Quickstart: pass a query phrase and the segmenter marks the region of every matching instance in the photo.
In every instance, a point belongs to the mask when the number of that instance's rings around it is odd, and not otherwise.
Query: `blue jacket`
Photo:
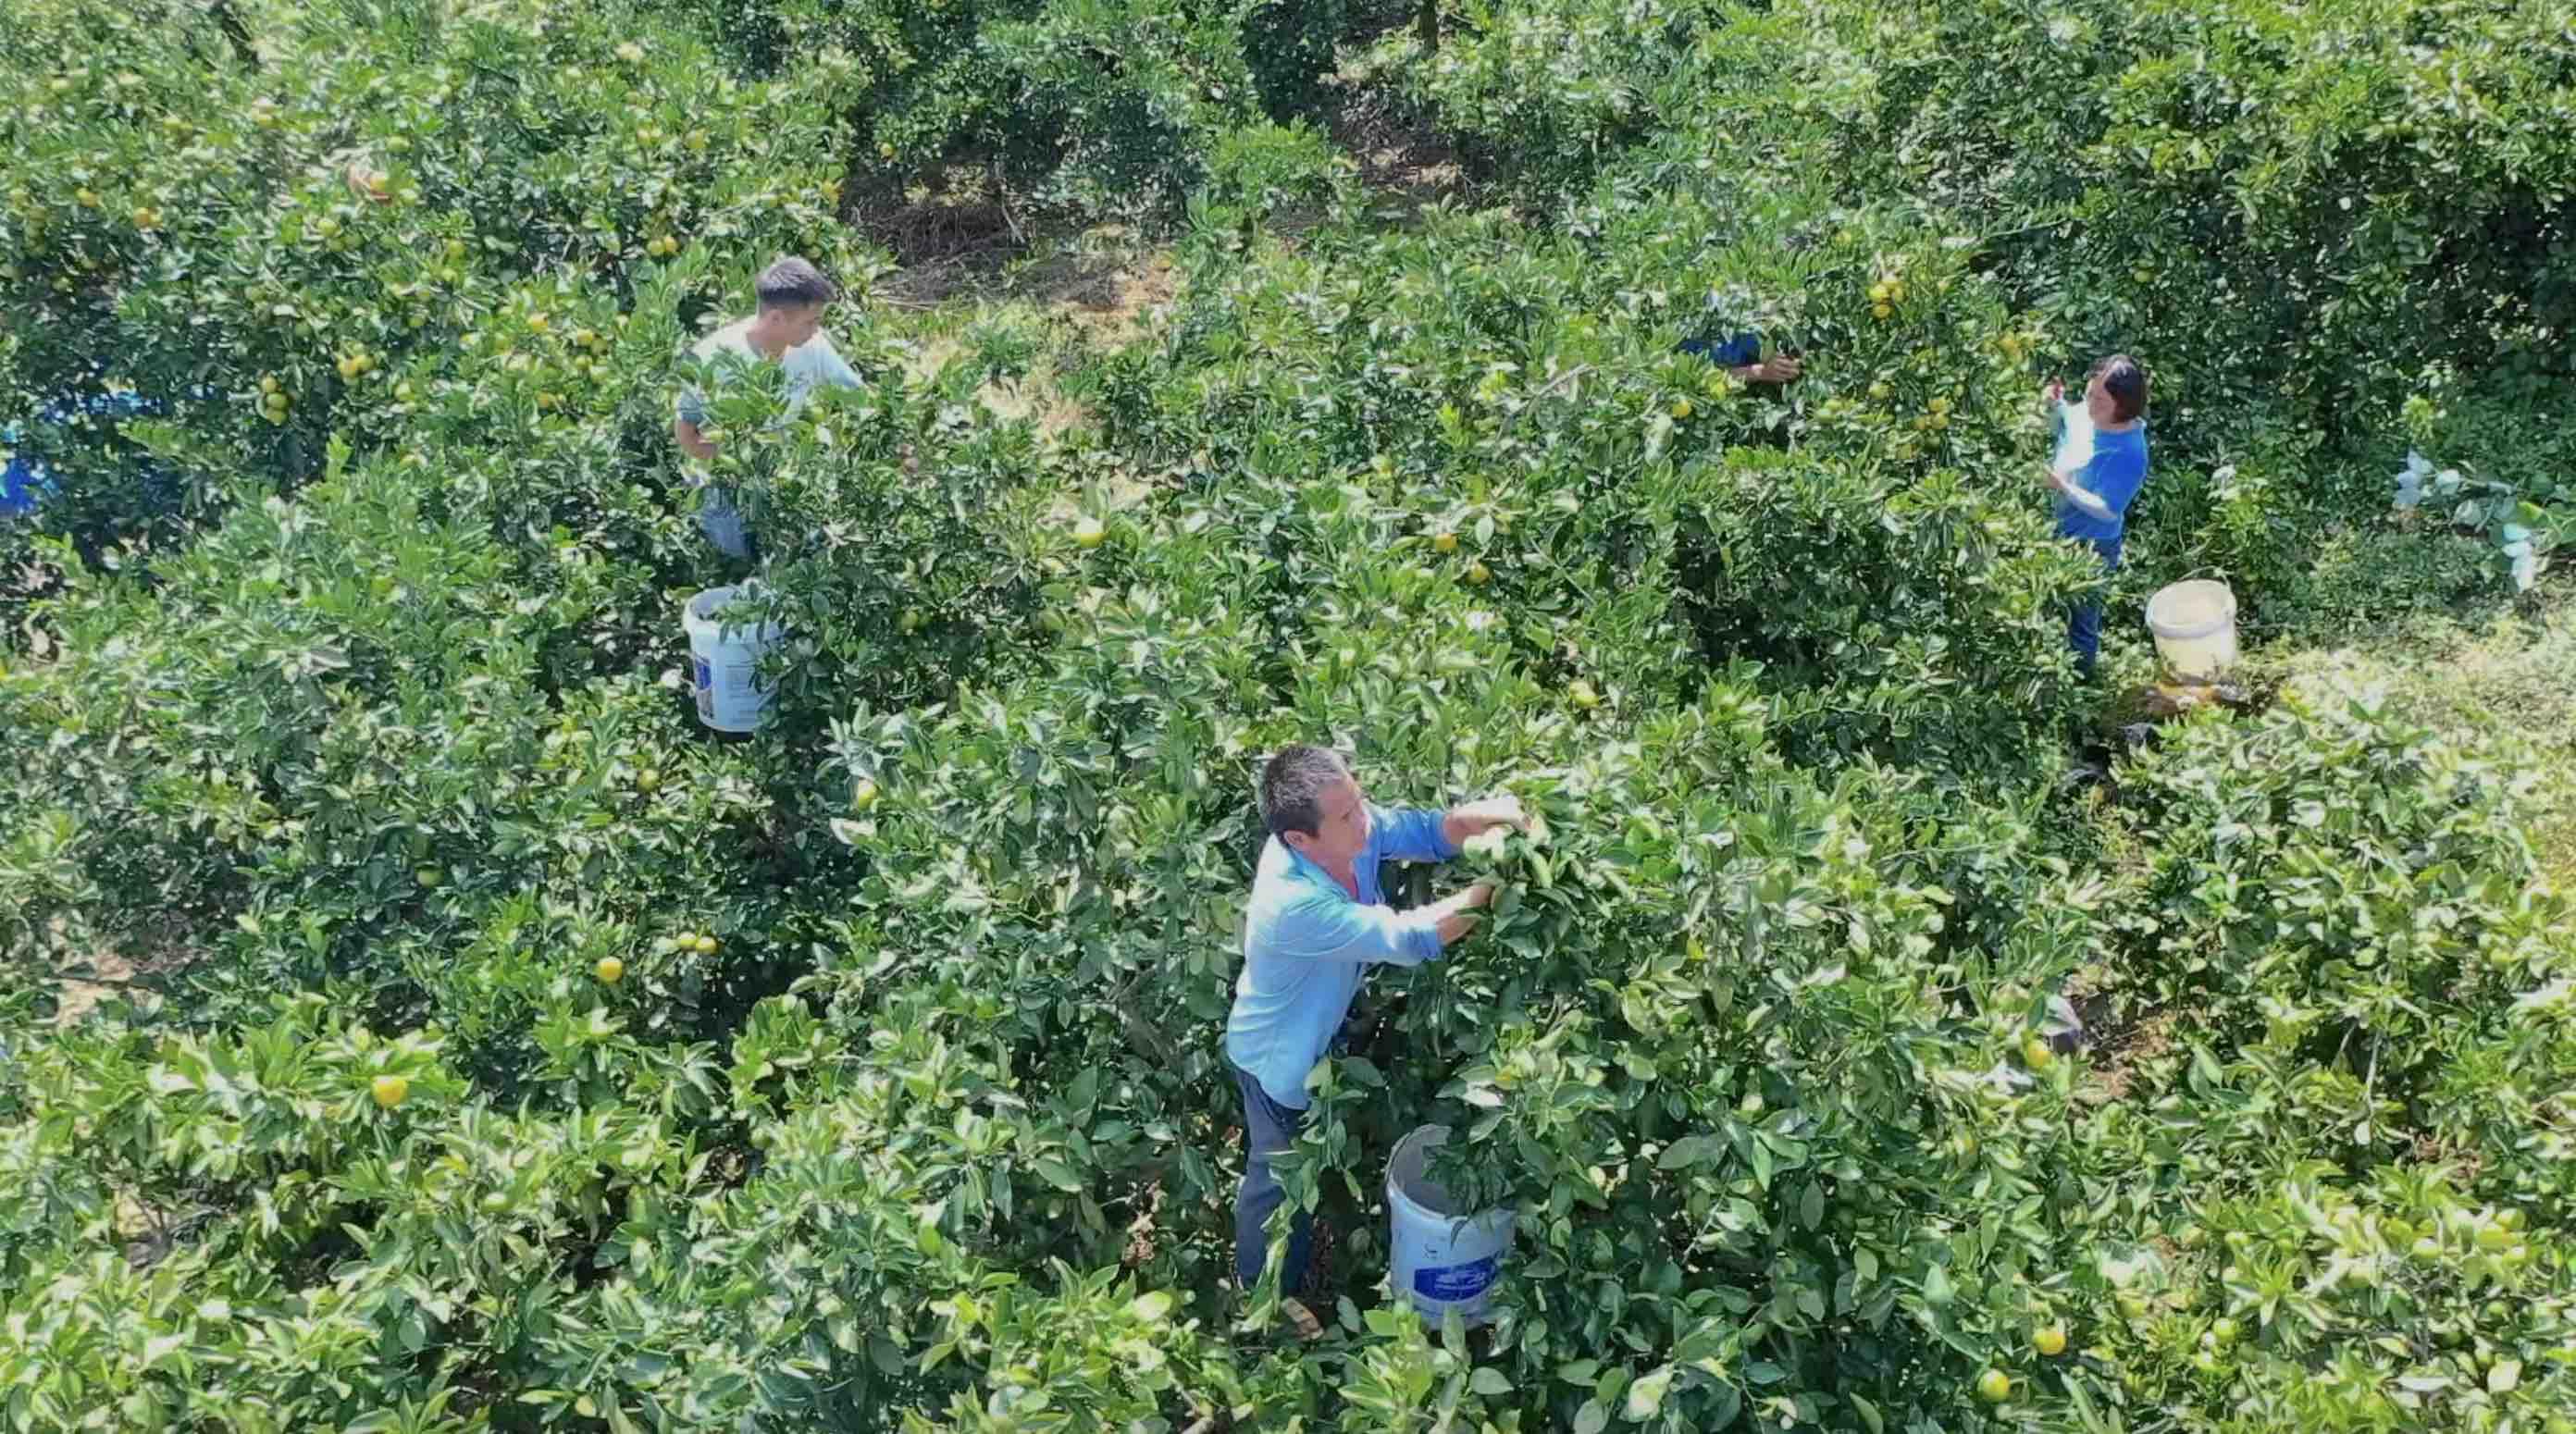
[[[1734,333],[1724,339],[1692,339],[1683,341],[1679,346],[1680,351],[1704,358],[1714,365],[1730,369],[1756,363],[1761,359],[1761,337],[1757,332],[1743,331]]]

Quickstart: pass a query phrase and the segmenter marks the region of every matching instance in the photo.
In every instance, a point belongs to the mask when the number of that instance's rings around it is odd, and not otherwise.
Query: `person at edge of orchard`
[[[693,359],[718,369],[761,362],[777,362],[785,369],[788,410],[794,412],[818,384],[857,388],[863,382],[820,327],[827,308],[840,296],[837,286],[806,259],[782,256],[755,279],[755,313],[708,334],[692,348]],[[712,543],[730,558],[756,560],[757,546],[726,487],[718,485],[706,494],[700,509],[700,525]],[[717,449],[702,431],[708,419],[708,399],[701,387],[685,386],[677,401],[673,429],[674,441],[699,466],[713,462]],[[692,486],[706,487],[712,479],[702,466],[691,474]]]
[[[2122,555],[2125,513],[2146,479],[2150,454],[2144,429],[2149,379],[2140,364],[2123,353],[2096,361],[2088,375],[2082,404],[2064,402],[2062,383],[2052,379],[2044,391],[2044,403],[2053,422],[2057,447],[2045,480],[2058,495],[2057,532],[2086,545],[2101,559],[2105,576],[2117,572]],[[2090,681],[2098,664],[2102,601],[2097,593],[2079,601],[2070,617],[2069,640],[2082,676]]]
[[[1237,1275],[1247,1294],[1258,1284],[1268,1258],[1266,1224],[1286,1198],[1268,1159],[1293,1143],[1309,1101],[1306,1080],[1331,1045],[1370,964],[1417,965],[1431,960],[1473,930],[1493,888],[1482,882],[1428,906],[1398,912],[1387,904],[1381,886],[1380,864],[1389,860],[1439,862],[1455,859],[1469,839],[1498,827],[1527,828],[1518,799],[1505,796],[1437,811],[1372,805],[1339,755],[1327,749],[1297,744],[1277,752],[1263,769],[1258,800],[1267,832],[1249,904],[1241,970],[1225,1034],[1225,1051],[1244,1102],[1247,1161],[1236,1203]],[[1283,1297],[1301,1291],[1314,1243],[1311,1212],[1295,1215],[1279,1275]],[[1281,1306],[1301,1340],[1317,1337],[1321,1327],[1301,1302],[1286,1297]]]

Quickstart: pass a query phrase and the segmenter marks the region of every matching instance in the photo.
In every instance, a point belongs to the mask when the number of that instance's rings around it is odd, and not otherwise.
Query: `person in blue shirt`
[[[1309,1102],[1306,1079],[1327,1052],[1370,965],[1426,963],[1473,930],[1493,888],[1481,882],[1431,905],[1398,912],[1386,902],[1379,869],[1385,861],[1446,862],[1470,839],[1496,827],[1527,827],[1519,802],[1507,796],[1436,811],[1372,805],[1341,758],[1329,749],[1300,745],[1280,750],[1264,767],[1258,799],[1269,836],[1258,863],[1243,942],[1244,960],[1225,1034],[1225,1051],[1244,1102],[1248,1161],[1236,1203],[1237,1274],[1246,1293],[1258,1284],[1267,1262],[1267,1223],[1286,1197],[1268,1162],[1293,1142]],[[1295,1215],[1280,1271],[1283,1296],[1302,1288],[1313,1240],[1311,1213]],[[1289,1298],[1281,1306],[1303,1339],[1320,1330],[1305,1306]]]
[[[1777,319],[1776,310],[1739,284],[1710,289],[1697,326],[1702,334],[1717,334],[1723,337],[1695,337],[1682,340],[1678,349],[1719,367],[1744,384],[1782,385],[1799,378],[1803,371],[1802,353],[1793,343],[1765,358],[1766,328]]]
[[[1764,340],[1761,332],[1748,330],[1733,333],[1723,339],[1701,338],[1684,340],[1679,346],[1680,351],[1700,357],[1730,373],[1742,383],[1786,384],[1803,373],[1802,355],[1795,349],[1785,349],[1766,358],[1763,354]]]
[[[2057,449],[2047,472],[2047,483],[2058,495],[2057,532],[2090,547],[2103,562],[2105,575],[2116,572],[2122,556],[2125,512],[2146,480],[2149,456],[2144,424],[2148,398],[2148,377],[2133,357],[2119,353],[2099,360],[2090,370],[2081,406],[2063,401],[2063,385],[2052,380],[2043,397],[2056,428]],[[2078,603],[2069,620],[2069,641],[2084,679],[2091,680],[2097,668],[2102,604],[2097,594]]]

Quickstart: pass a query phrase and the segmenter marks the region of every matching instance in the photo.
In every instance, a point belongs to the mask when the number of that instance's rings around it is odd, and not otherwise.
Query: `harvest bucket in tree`
[[[758,681],[758,660],[784,633],[777,623],[725,622],[717,615],[738,598],[757,597],[755,585],[710,588],[695,595],[684,608],[684,626],[690,642],[690,678],[700,722],[709,728],[730,734],[754,731],[772,693]]]
[[[1447,1191],[1428,1176],[1429,1151],[1445,1143],[1451,1132],[1445,1124],[1417,1127],[1396,1145],[1388,1163],[1387,1192],[1391,1225],[1391,1283],[1428,1321],[1438,1322],[1453,1308],[1470,1326],[1486,1321],[1490,1292],[1513,1234],[1515,1213],[1507,1207],[1472,1213],[1460,1212]]]

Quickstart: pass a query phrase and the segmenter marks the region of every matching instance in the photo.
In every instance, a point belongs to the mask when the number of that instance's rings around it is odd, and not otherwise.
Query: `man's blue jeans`
[[[1285,1202],[1286,1193],[1269,1166],[1269,1156],[1286,1150],[1296,1138],[1304,1113],[1273,1101],[1255,1077],[1237,1067],[1232,1068],[1245,1107],[1246,1169],[1235,1205],[1238,1286],[1248,1293],[1260,1280],[1266,1261],[1269,1217]],[[1281,1295],[1294,1295],[1302,1288],[1313,1246],[1312,1213],[1300,1211],[1294,1217],[1281,1272]]]
[[[2069,627],[2069,639],[2081,675],[2089,681],[2096,673],[2103,606],[2099,595],[2081,600],[2072,611]],[[2107,540],[2076,539],[2096,552],[2102,561],[2106,577],[2117,572],[2122,555],[2123,539],[2115,537]]]
[[[730,491],[721,485],[712,487],[705,493],[699,512],[700,525],[705,536],[725,556],[744,561],[754,560],[756,551],[750,531],[733,502]]]

